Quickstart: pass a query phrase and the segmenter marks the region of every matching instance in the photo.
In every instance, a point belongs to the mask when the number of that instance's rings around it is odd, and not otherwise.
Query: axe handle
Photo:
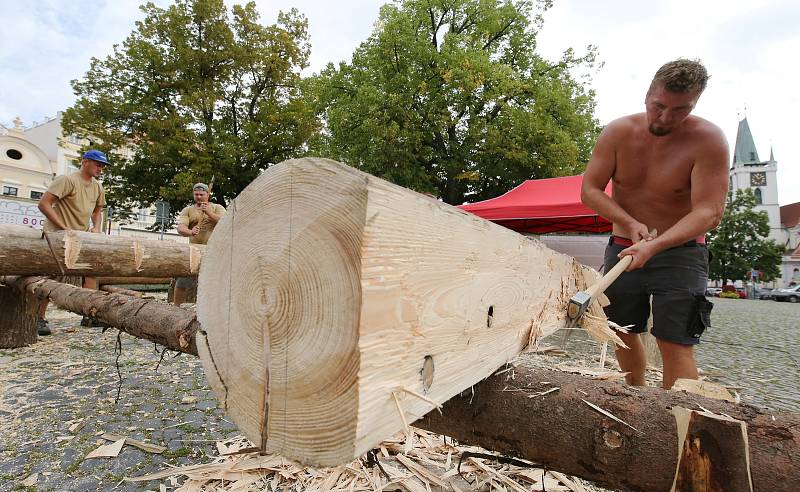
[[[620,275],[631,263],[633,259],[633,255],[626,255],[617,262],[618,263],[606,273],[605,273],[601,279],[586,289],[586,293],[589,294],[592,300],[596,299],[598,295],[604,292]]]

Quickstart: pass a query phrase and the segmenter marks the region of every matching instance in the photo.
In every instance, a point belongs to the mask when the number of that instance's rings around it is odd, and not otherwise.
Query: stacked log
[[[0,228],[0,275],[54,275],[156,277],[197,275],[204,247],[200,245],[115,236],[75,231],[59,231],[44,234],[40,231],[23,226],[3,224]]]

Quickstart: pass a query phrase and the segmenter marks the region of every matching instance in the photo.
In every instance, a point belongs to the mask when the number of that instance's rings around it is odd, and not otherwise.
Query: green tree
[[[193,182],[214,180],[213,199],[224,202],[235,196],[268,165],[302,153],[318,125],[312,109],[306,105],[299,90],[300,72],[308,63],[307,20],[295,10],[279,14],[277,25],[262,26],[254,2],[233,6],[231,16],[221,0],[178,0],[164,10],[149,2],[140,8],[146,14],[126,40],[104,60],[93,59],[84,78],[71,82],[78,101],[63,114],[64,131],[93,139],[97,148],[129,150],[114,155],[106,180],[112,204],[124,207],[134,204],[149,204],[164,198],[176,210],[190,199]]]
[[[535,54],[536,32],[542,25],[542,13],[552,2],[538,2],[541,10],[533,15],[533,3],[527,0],[405,0],[383,6],[373,34],[355,50],[351,63],[329,64],[319,75],[308,80],[308,94],[324,122],[324,130],[311,146],[314,152],[347,162],[366,171],[412,189],[437,193],[448,203],[455,204],[498,196],[526,179],[581,173],[599,129],[594,116],[594,94],[571,75],[572,71],[584,71],[584,77],[593,66],[596,51],[590,46],[587,55],[579,58],[569,49],[560,61],[552,63]]]
[[[768,212],[755,210],[756,200],[752,189],[737,190],[736,194],[729,193],[724,214],[718,227],[710,233],[709,251],[712,255],[709,275],[711,279],[724,281],[731,280],[748,280],[752,268],[762,272],[761,280],[770,281],[779,276],[783,247],[772,240],[766,239],[770,232]]]

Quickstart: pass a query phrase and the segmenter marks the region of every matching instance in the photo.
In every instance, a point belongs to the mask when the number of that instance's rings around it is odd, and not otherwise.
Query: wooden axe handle
[[[633,255],[626,255],[613,267],[597,282],[586,289],[586,293],[589,294],[591,299],[594,300],[602,293],[618,278],[622,272],[626,270],[633,260]],[[649,232],[653,238],[657,235],[657,230],[654,229]],[[643,238],[640,243],[646,241]]]
[[[633,255],[626,255],[598,281],[586,289],[586,293],[589,294],[592,300],[596,299],[597,296],[605,291],[620,275],[631,263],[633,259]]]

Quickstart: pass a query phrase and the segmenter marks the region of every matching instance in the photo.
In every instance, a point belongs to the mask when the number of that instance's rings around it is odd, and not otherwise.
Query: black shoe
[[[81,321],[80,326],[85,327],[92,327],[107,328],[110,326],[103,322],[96,319],[90,317],[84,316]]]
[[[44,336],[51,335],[51,331],[47,320],[43,318],[37,318],[37,332],[39,336]]]

